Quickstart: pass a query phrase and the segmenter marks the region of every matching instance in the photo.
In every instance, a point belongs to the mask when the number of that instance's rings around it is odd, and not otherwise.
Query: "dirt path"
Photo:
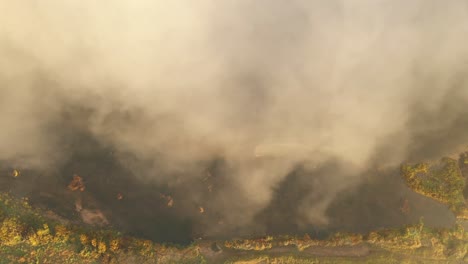
[[[365,245],[358,245],[356,246],[350,246],[328,247],[319,247],[321,246],[310,247],[301,252],[305,255],[315,256],[338,257],[364,257],[369,255],[371,251],[369,247]]]
[[[336,247],[316,246],[310,247],[300,252],[296,247],[291,246],[275,247],[276,248],[261,251],[257,251],[235,250],[226,248],[220,243],[203,241],[199,244],[200,254],[210,263],[222,263],[230,259],[241,259],[250,257],[255,258],[256,256],[267,255],[273,257],[289,256],[292,255],[305,258],[310,257],[348,257],[357,258],[369,256],[371,252],[370,248],[365,244],[353,246],[340,246]]]

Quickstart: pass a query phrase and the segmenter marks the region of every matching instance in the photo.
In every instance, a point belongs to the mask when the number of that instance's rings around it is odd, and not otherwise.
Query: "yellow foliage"
[[[80,237],[80,241],[83,246],[85,246],[89,243],[89,239],[87,235],[83,234],[81,234]]]
[[[97,247],[97,241],[95,238],[91,240],[91,244],[93,247]]]
[[[463,240],[465,236],[466,233],[462,225],[458,224],[457,224],[455,228],[451,233],[452,236],[459,240]]]
[[[54,240],[57,242],[67,242],[69,239],[71,232],[65,227],[61,225],[57,225],[55,228],[55,236]]]
[[[21,235],[23,230],[23,229],[20,223],[14,218],[6,218],[2,223],[0,229],[0,244],[10,246],[15,245],[19,243],[23,240]]]
[[[241,250],[250,250],[261,251],[266,249],[270,249],[273,247],[273,243],[270,237],[265,237],[267,238],[259,239],[252,239],[229,241],[225,241],[225,247],[230,248]]]
[[[44,224],[43,227],[43,229],[39,229],[37,232],[38,236],[45,236],[50,234],[50,230],[47,224]]]
[[[43,227],[43,229],[38,229],[36,233],[40,243],[43,244],[47,244],[53,241],[53,238],[51,234],[50,235],[50,230],[47,224],[44,224]]]
[[[29,199],[26,197],[22,199],[22,206],[27,209],[31,209],[32,208],[30,204],[29,203]]]
[[[142,248],[140,253],[146,256],[151,256],[154,251],[153,250],[153,243],[151,241],[147,240],[144,240],[138,243]]]
[[[40,240],[38,236],[36,234],[32,234],[28,237],[29,243],[33,246],[38,246],[40,244]]]
[[[105,242],[100,241],[98,244],[98,253],[100,253],[101,254],[106,252],[107,248],[106,244],[105,243]]]
[[[29,235],[27,240],[32,246],[45,245],[57,240],[50,234],[50,230],[47,224],[44,224],[42,229],[37,230],[36,232]]]
[[[110,244],[110,250],[114,252],[118,251],[120,247],[120,241],[117,239],[115,239],[111,241]]]

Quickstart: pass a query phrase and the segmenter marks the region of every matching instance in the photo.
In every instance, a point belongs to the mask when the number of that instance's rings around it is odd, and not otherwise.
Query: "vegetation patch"
[[[466,182],[460,170],[458,161],[450,158],[444,158],[437,163],[433,164],[426,163],[412,164],[404,164],[401,169],[403,178],[408,186],[413,190],[418,193],[434,199],[448,205],[458,218],[462,218],[464,219],[468,216],[468,212],[463,194],[465,188]]]
[[[184,248],[179,248],[175,246],[156,244],[148,240],[144,240],[126,236],[112,230],[103,230],[73,225],[63,225],[57,222],[42,217],[41,212],[30,207],[26,200],[19,200],[5,194],[0,194],[0,263],[200,263],[201,258],[198,248],[194,245]]]

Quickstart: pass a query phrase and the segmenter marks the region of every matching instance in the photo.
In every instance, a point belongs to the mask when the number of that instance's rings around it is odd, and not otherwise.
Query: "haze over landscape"
[[[74,174],[82,176],[90,195],[112,224],[158,241],[186,242],[199,236],[227,237],[308,231],[339,230],[366,232],[374,228],[414,223],[422,216],[435,226],[448,226],[455,221],[447,208],[411,193],[399,178],[399,165],[405,161],[418,162],[460,153],[468,144],[468,44],[468,1],[404,0],[321,1],[293,0],[222,1],[204,0],[106,1],[72,0],[0,1],[0,168],[20,168],[24,175],[22,185],[7,185],[20,194],[42,196],[56,186],[66,187]],[[176,225],[168,229],[182,234],[146,231],[149,222],[164,219],[161,225]],[[398,212],[402,198],[411,200],[414,211],[406,215]],[[123,193],[124,210],[114,201],[116,192]],[[132,226],[132,215],[141,219],[141,228]]]

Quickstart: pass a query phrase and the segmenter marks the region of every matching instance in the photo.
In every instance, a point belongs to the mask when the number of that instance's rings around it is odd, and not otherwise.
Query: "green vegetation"
[[[336,258],[314,257],[286,256],[276,257],[266,256],[262,256],[254,258],[240,258],[236,260],[231,260],[224,262],[231,264],[302,264],[441,264],[454,263],[449,261],[445,260],[418,259],[404,258],[400,256],[386,253],[382,254],[376,254],[366,257],[354,258],[334,257]],[[454,262],[457,263],[461,262]]]
[[[468,215],[463,193],[466,183],[458,165],[458,161],[450,158],[444,158],[439,162],[434,164],[422,163],[412,165],[410,164],[404,164],[402,167],[402,175],[407,185],[416,192],[434,199],[448,205],[450,209],[454,212],[457,217],[465,219]]]
[[[460,225],[450,229],[431,229],[424,226],[423,221],[418,224],[397,229],[381,230],[364,235],[348,233],[337,233],[325,240],[311,239],[308,235],[300,236],[281,236],[219,242],[215,241],[220,247],[220,253],[212,252],[207,241],[202,241],[185,248],[156,244],[150,241],[129,237],[111,230],[100,230],[71,225],[64,225],[42,216],[41,211],[31,208],[26,200],[16,199],[0,193],[0,263],[239,263],[391,263],[427,263],[444,263],[455,261],[468,260],[468,234]]]
[[[32,209],[26,200],[19,200],[4,194],[0,194],[0,263],[135,263],[199,263],[202,259],[195,245],[181,249],[176,247],[155,244],[150,241],[127,237],[117,232],[110,230],[99,230],[72,225],[63,225],[52,220],[47,219],[42,216],[40,211]]]
[[[286,236],[273,238],[263,239],[244,240],[233,243],[228,241],[225,244],[237,250],[242,251],[255,249],[266,252],[274,252],[274,249],[283,248],[289,246],[295,246],[297,250],[295,256],[275,258],[264,256],[260,257],[267,258],[271,261],[266,263],[295,263],[288,259],[301,258],[308,255],[308,249],[315,249],[309,253],[330,249],[334,250],[339,255],[335,257],[331,256],[324,258],[316,258],[300,261],[297,263],[366,263],[367,259],[371,263],[401,263],[401,260],[415,260],[407,263],[418,263],[423,260],[427,263],[440,261],[461,260],[468,260],[468,233],[459,225],[451,229],[433,229],[425,227],[422,221],[418,224],[397,229],[390,229],[372,232],[364,236],[357,234],[350,234],[338,233],[325,240],[312,240],[309,236],[299,237],[292,237]],[[356,257],[358,251],[364,249],[373,249],[374,253],[369,253],[363,258],[359,258],[360,262],[353,262],[347,258],[340,258],[339,254],[349,255],[349,257]],[[259,259],[259,256],[250,256],[250,260]],[[375,261],[385,255],[380,262]],[[249,260],[249,258],[243,257],[243,261]],[[392,260],[396,262],[384,262]],[[245,245],[253,245],[248,247]]]

